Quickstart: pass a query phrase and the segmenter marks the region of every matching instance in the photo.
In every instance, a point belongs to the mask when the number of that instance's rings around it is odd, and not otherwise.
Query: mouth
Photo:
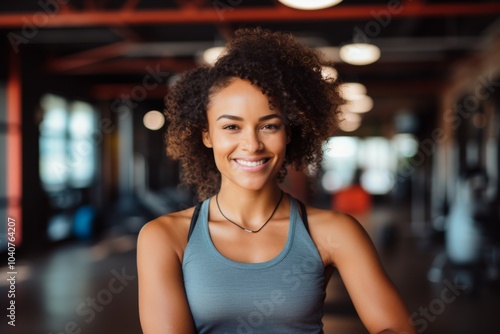
[[[250,161],[239,159],[235,159],[236,163],[237,163],[240,165],[247,167],[256,167],[262,165],[268,161],[269,159],[267,158],[262,159],[257,161]]]

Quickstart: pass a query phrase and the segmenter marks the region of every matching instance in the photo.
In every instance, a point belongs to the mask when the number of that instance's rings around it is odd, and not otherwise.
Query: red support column
[[[19,55],[15,53],[13,49],[9,47],[9,62],[6,94],[7,110],[7,133],[6,164],[7,204],[7,216],[11,219],[15,220],[16,233],[15,244],[20,245],[22,241],[22,213],[21,209],[22,189],[22,155],[21,116],[21,77],[20,60]]]

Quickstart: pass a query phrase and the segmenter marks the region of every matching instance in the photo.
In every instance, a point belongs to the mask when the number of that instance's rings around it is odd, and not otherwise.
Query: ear
[[[207,148],[211,148],[213,147],[211,139],[209,133],[207,129],[203,129],[205,130],[202,130],[202,140],[204,144]]]

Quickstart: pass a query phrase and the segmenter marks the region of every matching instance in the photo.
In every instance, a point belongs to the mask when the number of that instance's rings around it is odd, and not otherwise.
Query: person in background
[[[353,181],[350,185],[335,192],[332,197],[332,209],[349,214],[354,216],[366,214],[371,210],[372,202],[371,195],[361,186],[361,180],[362,170],[358,168],[354,171]]]
[[[166,113],[168,124],[166,143],[168,155],[181,162],[183,182],[196,188],[200,201],[195,207],[162,216],[146,224],[139,234],[137,254],[139,281],[139,306],[141,325],[145,334],[186,333],[323,333],[323,307],[326,286],[334,270],[339,271],[361,320],[370,333],[416,333],[409,321],[409,315],[401,298],[383,269],[369,237],[356,220],[345,214],[306,206],[279,188],[288,167],[303,168],[318,168],[321,160],[323,141],[330,137],[338,122],[338,106],[342,103],[336,82],[321,77],[321,60],[314,50],[304,46],[289,34],[256,28],[237,30],[226,51],[213,66],[194,69],[185,74],[170,91],[166,99]]]

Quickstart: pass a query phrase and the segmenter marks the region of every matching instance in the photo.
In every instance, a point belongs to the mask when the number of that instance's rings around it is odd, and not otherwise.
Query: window
[[[96,123],[94,110],[90,104],[79,101],[68,103],[64,98],[48,94],[43,97],[41,103],[43,110],[43,120],[40,126],[40,174],[43,186],[49,192],[63,190],[67,188],[82,188],[90,185],[95,174],[96,156],[96,149],[92,136]]]

